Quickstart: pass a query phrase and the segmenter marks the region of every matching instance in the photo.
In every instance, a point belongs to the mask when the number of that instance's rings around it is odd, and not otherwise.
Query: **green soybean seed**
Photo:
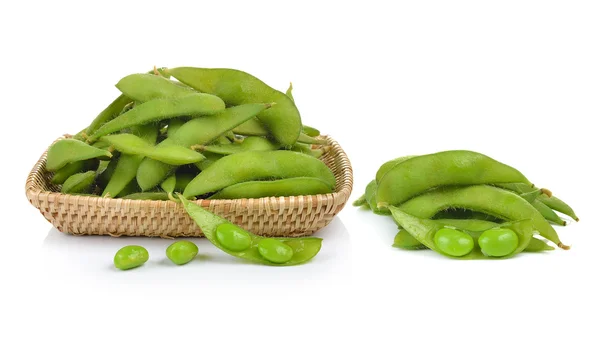
[[[132,134],[123,133],[101,137],[102,139],[111,144],[121,153],[133,155],[139,155],[172,165],[181,165],[194,163],[202,161],[205,157],[201,154],[191,149],[177,145],[167,145],[159,147],[151,144],[139,137]]]
[[[244,230],[239,227],[234,225],[230,223],[223,223],[216,227],[215,234],[217,239],[222,246],[229,250],[237,252],[242,251],[247,249],[251,246],[252,242],[251,236]]]
[[[398,205],[432,188],[449,185],[470,185],[509,182],[518,182],[529,183],[526,177],[516,169],[482,154],[470,151],[457,150],[442,152],[410,158],[397,164],[384,175],[378,183],[377,197],[378,207],[389,205]]]
[[[103,160],[109,160],[113,155],[108,151],[97,148],[78,140],[66,138],[68,139],[62,139],[51,145],[47,152],[46,169],[51,172],[55,172],[68,164],[73,162],[96,158]]]
[[[116,86],[123,94],[132,99],[139,102],[146,102],[154,99],[163,98],[171,98],[185,96],[190,94],[197,93],[193,89],[175,84],[175,83],[163,77],[152,74],[131,74],[121,79],[116,85]]]
[[[198,253],[198,247],[193,243],[189,241],[183,240],[172,243],[166,250],[166,256],[174,263],[178,265],[183,265],[188,263],[195,258]]]
[[[472,237],[465,233],[454,229],[445,228],[439,230],[435,233],[434,240],[437,247],[443,252],[447,254],[452,256],[459,257],[466,255],[472,251],[474,247],[474,242]]]
[[[118,250],[114,257],[114,266],[121,270],[128,270],[142,265],[149,260],[149,253],[144,247],[136,245],[128,245]]]
[[[309,155],[283,150],[274,151],[255,151],[243,152],[226,156],[220,159],[204,170],[187,186],[183,194],[187,198],[211,192],[215,192],[237,183],[275,178],[280,179],[298,177],[308,177],[319,178],[328,184],[331,189],[335,188],[336,180],[331,170],[321,161]]]
[[[227,104],[233,106],[243,104],[260,102],[267,103],[276,103],[273,107],[260,113],[257,117],[277,142],[284,147],[292,146],[297,140],[302,129],[302,124],[300,114],[294,102],[283,93],[269,86],[259,79],[245,72],[233,69],[218,69],[181,67],[168,70],[172,76],[183,83],[201,92],[212,94],[222,98]]]
[[[395,237],[394,241],[392,246],[398,248],[406,250],[417,250],[426,249],[426,246],[413,237],[409,232],[401,228]]]
[[[212,115],[225,109],[225,105],[221,99],[215,96],[207,94],[197,93],[181,97],[156,99],[137,105],[132,109],[101,126],[94,134],[89,137],[89,142],[95,141],[101,137],[134,126],[183,116],[194,117],[205,115]]]
[[[324,194],[331,193],[333,190],[326,182],[318,178],[304,177],[293,178],[269,181],[252,181],[235,184],[227,187],[213,195],[208,199],[231,199],[254,198],[289,196],[302,196]]]
[[[478,243],[483,253],[489,256],[498,257],[506,256],[514,251],[518,247],[519,241],[517,234],[513,230],[502,228],[494,228],[483,232],[478,239]]]
[[[250,261],[267,265],[280,266],[288,266],[301,264],[310,260],[317,255],[321,248],[322,239],[314,237],[278,238],[271,238],[289,246],[292,250],[292,257],[288,260],[282,263],[275,263],[264,257],[259,251],[259,243],[266,238],[246,231],[224,218],[214,214],[206,210],[197,204],[186,199],[182,195],[178,195],[187,213],[200,228],[207,239],[218,248],[227,253],[233,256]],[[217,228],[226,229],[223,224],[229,224],[229,226],[237,227],[244,233],[250,236],[251,243],[248,248],[238,251],[232,250],[223,245],[217,237]],[[238,250],[247,245],[247,240],[240,240],[240,243],[233,247]]]
[[[86,193],[90,191],[91,187],[95,180],[96,175],[96,171],[89,171],[82,173],[78,173],[71,176],[64,182],[61,189],[61,193],[69,194],[74,193]]]
[[[276,263],[284,263],[288,261],[292,258],[294,253],[292,248],[288,245],[285,244],[280,241],[270,238],[266,238],[258,241],[258,250],[261,256],[271,262]]]
[[[191,120],[182,125],[172,137],[169,137],[155,147],[164,147],[172,145],[177,145],[185,147],[200,144],[206,144],[215,140],[222,135],[236,126],[253,117],[270,106],[269,104],[248,104],[228,108],[222,112],[214,115],[197,118]],[[148,190],[160,184],[175,168],[171,165],[152,159],[146,158],[139,166],[136,178],[138,183],[143,190]]]

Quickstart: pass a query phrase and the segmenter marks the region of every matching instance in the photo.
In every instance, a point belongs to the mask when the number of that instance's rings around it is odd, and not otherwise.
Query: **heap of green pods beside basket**
[[[568,219],[579,221],[575,211],[565,202],[554,195],[549,189],[537,187],[530,179],[514,167],[477,152],[465,150],[452,150],[422,155],[410,155],[391,159],[380,166],[373,180],[368,183],[362,196],[355,201],[353,205],[393,219],[398,228],[398,233],[392,241],[394,247],[407,250],[429,249],[447,257],[459,259],[504,259],[513,257],[524,252],[540,252],[553,250],[555,246],[565,250],[571,248],[560,239],[557,229],[568,224]]]
[[[147,72],[126,74],[115,82],[116,98],[73,137],[59,140],[48,148],[45,170],[51,173],[50,181],[63,193],[118,199],[143,200],[173,200],[178,193],[189,199],[232,199],[315,195],[335,192],[336,180],[331,170],[320,158],[331,150],[318,128],[304,124],[292,93],[291,84],[287,91],[280,91],[256,77],[241,70],[224,68],[177,67],[173,68],[155,68]]]

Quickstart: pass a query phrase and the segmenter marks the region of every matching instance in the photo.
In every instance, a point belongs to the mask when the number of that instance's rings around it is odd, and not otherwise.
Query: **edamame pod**
[[[300,114],[294,102],[283,93],[272,88],[259,79],[245,72],[233,69],[178,67],[169,70],[170,75],[185,84],[201,92],[212,94],[221,98],[229,105],[238,105],[252,103],[272,102],[277,103],[271,109],[263,111],[257,116],[269,133],[281,146],[290,147],[296,142],[302,129],[302,124]]]
[[[96,175],[95,171],[86,171],[88,172],[74,174],[67,179],[62,186],[61,193],[67,194],[76,193],[87,193],[92,189],[90,189],[95,180]]]
[[[508,222],[501,225],[502,229],[510,229],[517,235],[518,239],[517,247],[511,252],[501,257],[490,257],[485,255],[479,250],[472,250],[474,247],[474,241],[468,234],[463,233],[462,237],[471,238],[471,250],[465,246],[456,247],[460,251],[451,254],[448,249],[440,247],[440,242],[435,235],[440,235],[438,232],[451,230],[438,220],[423,219],[402,211],[399,207],[390,206],[390,210],[396,222],[399,224],[408,232],[421,243],[430,249],[451,258],[462,259],[509,258],[523,251],[529,244],[533,235],[534,226],[532,221],[527,219]],[[452,242],[447,245],[451,246]]]
[[[73,162],[68,164],[64,166],[53,174],[51,181],[54,184],[63,184],[68,178],[74,174],[87,171],[92,169],[98,166],[99,161],[96,159],[91,159],[89,160],[85,160]]]
[[[88,142],[92,142],[103,136],[120,131],[133,126],[184,116],[195,117],[215,114],[225,109],[225,104],[220,98],[209,94],[197,93],[181,97],[156,99],[137,105],[132,109],[108,122],[101,127],[93,134],[89,137]]]
[[[47,152],[46,169],[51,172],[54,172],[60,169],[66,165],[73,162],[96,158],[102,160],[110,159],[113,155],[108,151],[97,148],[78,140],[66,138],[58,141],[51,145]]]
[[[203,145],[196,146],[192,146],[192,149],[198,150],[204,152],[209,152],[218,154],[227,155],[245,151],[264,151],[275,150],[280,147],[276,144],[263,137],[249,136],[244,139],[241,143],[210,145],[203,146]]]
[[[174,192],[176,184],[176,175],[171,175],[161,183],[161,187],[167,194],[171,194]]]
[[[579,221],[579,219],[571,207],[566,203],[555,196],[550,196],[542,195],[537,198],[544,204],[552,209],[568,216],[572,218],[577,221]],[[532,184],[514,183],[508,183],[506,184],[493,184],[508,190],[514,191],[521,194],[533,191],[537,189]]]
[[[366,201],[365,194],[362,195],[352,203],[354,207],[355,206],[357,207],[364,206],[368,206],[367,199]]]
[[[315,195],[331,193],[332,189],[329,184],[322,180],[317,178],[305,177],[296,177],[292,178],[269,181],[252,181],[235,184],[225,188],[208,198],[211,199],[229,199],[252,198],[291,196]]]
[[[541,236],[548,239],[563,249],[569,249],[569,246],[564,245],[559,238],[555,230],[531,204],[516,194],[501,188],[485,185],[474,185],[463,187],[449,187],[439,188],[422,194],[407,201],[399,206],[400,210],[419,218],[428,219],[445,209],[454,208],[462,208],[485,213],[501,219],[511,221],[529,219]],[[391,209],[391,204],[387,207]]]
[[[188,87],[177,85],[164,77],[153,74],[132,74],[122,78],[115,86],[126,96],[138,102],[146,102],[154,99],[163,98],[171,98],[184,96],[198,92]]]
[[[211,192],[215,192],[237,183],[274,178],[280,179],[296,177],[310,177],[319,178],[326,182],[331,189],[335,188],[336,180],[330,169],[321,161],[308,155],[284,150],[256,152],[256,151],[244,152],[225,156],[200,173],[184,190],[184,196],[188,198]]]
[[[201,154],[186,147],[175,145],[171,145],[155,146],[145,141],[141,138],[132,134],[124,133],[106,136],[103,136],[102,139],[108,142],[120,152],[125,154],[140,155],[171,165],[181,165],[194,163],[202,161],[205,157]]]
[[[196,144],[205,144],[213,141],[236,126],[255,116],[262,111],[269,108],[271,104],[248,104],[228,108],[224,111],[211,116],[206,116],[190,120],[180,127],[178,131],[172,136],[161,142],[157,147],[164,147],[170,145],[179,145],[185,147],[189,147]],[[143,190],[148,190],[160,184],[174,169],[174,167],[165,163],[147,158],[141,163],[137,173],[137,179],[138,183]]]
[[[301,264],[310,260],[317,255],[321,248],[322,239],[314,237],[286,238],[269,238],[253,234],[232,223],[228,220],[218,216],[206,210],[195,203],[187,200],[181,195],[178,195],[187,213],[201,229],[205,237],[215,246],[230,255],[258,263],[275,266],[288,266]],[[266,246],[265,240],[281,242],[283,248],[287,249],[285,255],[276,255],[276,258],[287,258],[284,260],[272,259],[270,254],[265,255],[264,249],[271,249],[272,245]],[[221,237],[216,235],[222,227]],[[226,236],[231,233],[235,234],[235,236]],[[288,256],[289,249],[291,249],[291,255]],[[225,239],[229,239],[227,241],[221,242]],[[229,240],[236,239],[233,242]]]
[[[546,220],[557,225],[562,225],[562,226],[566,225],[566,221],[565,221],[558,216],[553,210],[538,199],[535,200],[530,203],[540,212],[540,213]]]
[[[407,156],[405,156],[396,158],[381,165],[376,174],[376,182],[380,182],[382,177],[395,166],[399,163],[400,163],[411,158],[415,157],[417,156],[411,155]]]
[[[379,182],[376,197],[379,204],[398,205],[423,192],[436,187],[448,185],[466,185],[496,183],[507,183],[516,182],[529,183],[526,177],[517,170],[482,154],[470,151],[455,150],[414,157],[399,163],[386,173]]]

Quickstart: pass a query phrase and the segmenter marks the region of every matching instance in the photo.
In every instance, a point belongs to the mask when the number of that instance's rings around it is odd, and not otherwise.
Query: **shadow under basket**
[[[52,174],[45,169],[47,149],[29,173],[26,183],[26,195],[31,204],[60,232],[77,235],[139,236],[172,238],[177,237],[203,237],[202,232],[185,211],[180,203],[168,201],[133,200],[72,195],[60,193],[60,187],[51,183]],[[353,185],[353,174],[350,162],[346,154],[337,142],[329,136],[320,136],[332,148],[320,158],[333,172],[336,178],[336,187],[334,193],[306,196],[277,197],[225,200],[197,200],[195,203],[257,235],[280,237],[291,237],[308,236],[328,225],[343,208],[350,197]],[[66,135],[57,140],[70,136]]]

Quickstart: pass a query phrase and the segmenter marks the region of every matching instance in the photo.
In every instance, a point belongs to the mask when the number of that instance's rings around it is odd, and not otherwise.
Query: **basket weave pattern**
[[[59,187],[50,182],[52,174],[45,169],[47,150],[32,169],[26,181],[26,195],[29,201],[55,228],[64,233],[78,235],[140,236],[169,238],[180,237],[203,237],[202,232],[187,214],[179,202],[164,201],[131,200],[62,194]],[[310,235],[329,224],[337,213],[341,211],[350,197],[353,185],[353,176],[351,164],[346,154],[337,142],[329,136],[322,136],[332,149],[320,158],[333,172],[336,178],[336,187],[334,193],[308,196],[275,197],[251,199],[221,200],[196,200],[199,205],[255,234],[264,236],[293,237]]]

